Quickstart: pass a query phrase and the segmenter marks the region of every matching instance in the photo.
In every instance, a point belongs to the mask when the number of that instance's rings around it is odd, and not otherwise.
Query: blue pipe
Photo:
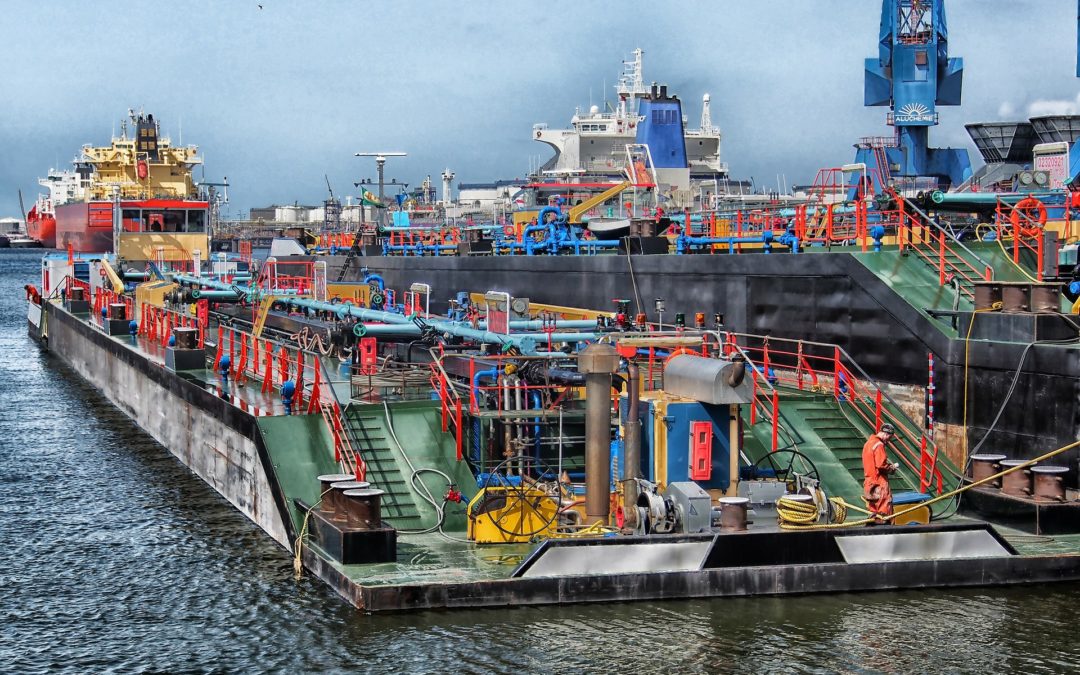
[[[234,291],[216,290],[194,289],[191,294],[192,299],[199,300],[225,301],[230,302],[237,302],[244,295],[241,293],[239,294]]]
[[[516,342],[524,340],[531,341],[533,351],[537,343],[548,339],[548,334],[541,332],[529,332],[505,334],[491,332],[445,321],[426,320],[425,322],[440,332],[448,332],[462,337],[495,344],[509,343],[521,347]],[[365,336],[380,337],[416,337],[422,334],[421,328],[412,322],[395,321],[385,322],[393,325],[366,325]],[[595,332],[553,332],[550,337],[553,343],[591,342],[599,338],[599,334]],[[490,336],[486,338],[476,337],[480,335]],[[395,315],[400,319],[406,318],[400,315]]]
[[[562,222],[565,218],[558,206],[544,206],[539,212],[537,218],[537,225],[542,225],[546,224],[546,215],[553,212],[557,217],[551,222]]]
[[[499,372],[499,368],[491,368],[491,369],[479,371],[475,373],[472,379],[473,396],[479,403],[480,397],[480,393],[479,388],[481,379],[486,377],[491,378],[496,385]]]
[[[596,328],[597,324],[596,320],[557,320],[555,326],[558,329],[585,329]],[[511,320],[510,325],[511,330],[541,331],[544,326],[544,322],[539,320]],[[487,329],[487,322],[482,320],[478,324],[478,328]]]
[[[534,437],[534,453],[536,459],[539,463],[540,459],[541,433],[540,418],[536,417],[534,420],[534,427],[533,431]],[[538,410],[542,409],[542,402],[539,392],[533,390],[529,392],[533,405],[533,409]]]
[[[690,237],[681,233],[676,240],[676,254],[684,254],[689,251],[691,247],[721,244],[728,244],[730,254],[734,253],[736,244],[762,243],[764,248],[764,253],[771,253],[772,243],[776,237],[772,231],[766,230],[760,236],[746,237],[721,237],[717,238],[707,237]],[[779,237],[779,243],[789,246],[794,254],[798,252],[798,240],[793,234],[785,233]]]
[[[523,235],[524,246],[526,255],[534,255],[533,249],[536,244],[531,236],[534,232],[544,232],[548,230],[547,225],[530,225],[525,228]],[[552,207],[544,207],[548,209]]]
[[[362,270],[365,275],[363,281],[364,284],[368,284],[372,281],[377,281],[379,290],[381,291],[385,290],[385,282],[382,276],[376,273],[368,273],[366,269]]]
[[[393,335],[415,336],[420,334],[420,327],[413,323],[412,318],[399,313],[358,307],[348,303],[335,304],[304,298],[288,298],[281,301],[293,307],[332,313],[342,319],[350,316],[364,322],[374,322],[398,325],[394,326],[370,326],[366,329],[373,334],[383,333]],[[535,354],[540,341],[546,342],[549,336],[545,333],[530,333],[506,335],[483,330],[474,329],[469,326],[442,320],[428,319],[423,322],[437,331],[474,341],[504,346],[511,345],[527,355]],[[237,292],[237,288],[225,283],[188,275],[178,274],[173,278],[181,283],[199,284],[216,289]],[[551,337],[552,342],[568,342],[595,341],[599,336],[595,333],[584,332],[580,333],[554,333]],[[367,275],[365,279],[383,280],[377,275]],[[240,288],[239,293],[246,292]]]

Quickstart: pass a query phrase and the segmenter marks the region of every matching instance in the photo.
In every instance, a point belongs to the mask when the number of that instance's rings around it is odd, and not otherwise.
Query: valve
[[[286,380],[281,387],[281,397],[285,410],[285,415],[292,415],[292,410],[295,393],[295,383],[291,380]]]
[[[229,377],[231,365],[231,358],[227,355],[223,355],[218,362],[217,367],[221,381],[221,386],[223,393],[228,390],[229,382]]]
[[[625,299],[615,299],[616,309],[615,323],[617,328],[620,330],[627,330],[631,327],[629,311],[630,307],[630,301]]]
[[[449,484],[444,500],[446,502],[462,503],[464,500],[462,493],[457,489],[455,484]]]

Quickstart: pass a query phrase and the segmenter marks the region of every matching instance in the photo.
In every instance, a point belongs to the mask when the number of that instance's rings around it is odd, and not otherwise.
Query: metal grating
[[[1031,163],[1034,144],[1039,142],[1033,124],[1028,122],[993,122],[989,123],[976,123],[964,125],[986,163],[990,164],[1004,162]]]
[[[1051,115],[1030,118],[1039,143],[1064,142],[1071,143],[1080,138],[1080,115]]]

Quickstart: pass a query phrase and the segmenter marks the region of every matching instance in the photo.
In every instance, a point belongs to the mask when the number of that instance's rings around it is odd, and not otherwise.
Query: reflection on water
[[[852,672],[1001,671],[1060,672],[1078,668],[1080,646],[1071,625],[1080,599],[1080,586],[865,594],[442,612],[370,617],[358,614],[315,579],[293,580],[290,556],[55,359],[36,350],[26,337],[22,285],[34,281],[39,253],[0,250],[0,390],[3,394],[0,440],[0,671],[25,672],[64,669],[81,672],[111,669],[159,671],[354,670],[369,672]]]

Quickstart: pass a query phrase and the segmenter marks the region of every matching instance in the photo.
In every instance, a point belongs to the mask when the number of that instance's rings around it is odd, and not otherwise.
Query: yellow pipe
[[[120,294],[124,293],[125,287],[123,282],[112,267],[106,260],[102,259],[101,262],[102,268],[106,272],[106,276],[111,283],[113,292]]]
[[[629,181],[624,181],[597,195],[584,201],[568,210],[568,222],[573,223],[577,223],[581,222],[581,217],[591,209],[602,204],[613,197],[621,193],[633,184]]]

